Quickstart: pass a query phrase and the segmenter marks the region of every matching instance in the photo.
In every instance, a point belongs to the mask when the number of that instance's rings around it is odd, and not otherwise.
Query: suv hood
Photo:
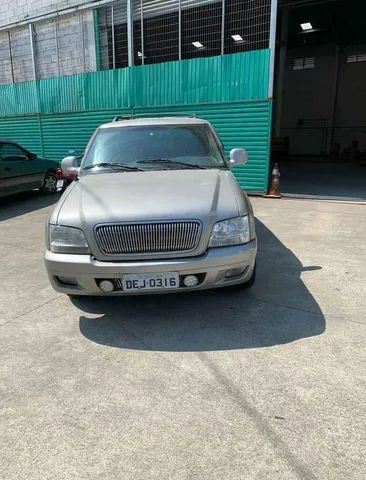
[[[197,219],[210,226],[218,220],[229,218],[248,213],[249,209],[247,201],[243,201],[244,194],[238,185],[230,171],[214,169],[210,170],[197,170],[185,169],[141,172],[123,172],[92,174],[84,175],[69,188],[61,198],[59,204],[51,218],[52,223],[81,227],[87,233],[97,224],[119,222],[136,222],[189,219]]]

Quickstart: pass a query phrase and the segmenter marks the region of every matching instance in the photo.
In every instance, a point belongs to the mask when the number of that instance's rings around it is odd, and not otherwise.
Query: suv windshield
[[[227,168],[226,164],[219,146],[209,126],[203,125],[157,125],[147,126],[110,127],[100,129],[95,137],[87,154],[82,163],[81,168],[88,167],[89,172],[95,172],[95,169],[90,168],[92,165],[99,164],[108,168],[108,164],[118,163],[130,167],[147,170],[164,169],[203,168]]]

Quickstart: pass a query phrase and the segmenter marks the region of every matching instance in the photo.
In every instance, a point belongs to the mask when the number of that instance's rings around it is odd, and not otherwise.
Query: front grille
[[[114,285],[115,291],[121,291],[123,290],[123,286],[122,279],[116,278],[114,279],[112,279],[112,281]]]
[[[103,225],[96,227],[96,239],[99,247],[104,254],[112,255],[125,254],[137,254],[158,253],[190,251],[197,247],[200,238],[201,226],[199,222],[195,221],[183,221],[181,222],[167,222],[155,223],[133,224]]]

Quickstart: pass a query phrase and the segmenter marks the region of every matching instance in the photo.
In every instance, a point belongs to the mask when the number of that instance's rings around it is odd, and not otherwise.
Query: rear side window
[[[0,144],[0,156],[1,160],[6,161],[14,161],[27,159],[27,155],[26,154],[22,149],[15,145],[11,144]]]

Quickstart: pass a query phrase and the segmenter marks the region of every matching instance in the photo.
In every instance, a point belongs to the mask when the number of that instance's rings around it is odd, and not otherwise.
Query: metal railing
[[[21,82],[93,71],[120,68],[133,65],[140,65],[200,57],[205,57],[265,48],[269,47],[271,0],[160,0],[118,0],[93,9],[77,11],[70,14],[48,18],[0,32],[0,84]]]

